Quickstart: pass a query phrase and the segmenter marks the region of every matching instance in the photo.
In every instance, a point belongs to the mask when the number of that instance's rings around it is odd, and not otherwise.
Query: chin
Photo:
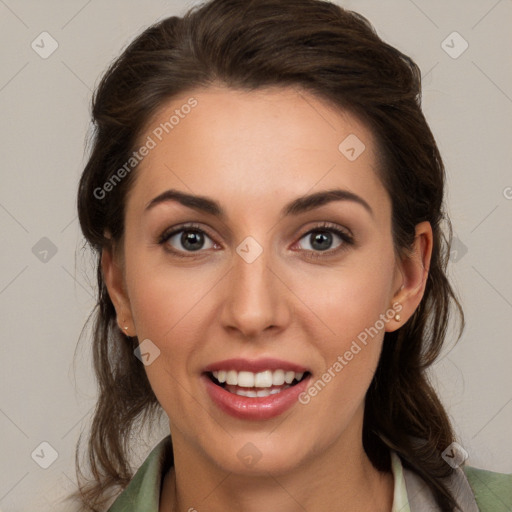
[[[216,445],[222,448],[213,452],[209,449],[207,455],[222,471],[240,475],[244,475],[268,477],[269,473],[275,476],[288,473],[294,470],[303,463],[306,457],[304,441],[293,442],[289,437],[288,442],[282,442],[281,438],[272,439],[272,434],[266,433],[238,435],[230,439],[229,446],[223,449],[221,444]],[[213,441],[210,446],[214,445]]]

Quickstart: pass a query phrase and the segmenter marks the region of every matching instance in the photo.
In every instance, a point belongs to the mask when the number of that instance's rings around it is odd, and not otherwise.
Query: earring
[[[401,317],[401,315],[397,312],[394,316],[394,320],[398,322],[400,321]],[[401,306],[400,302],[395,302],[393,305],[393,309],[399,305]],[[400,307],[399,311],[403,308],[401,307]]]
[[[128,336],[128,333],[125,331],[128,331],[128,326],[124,325],[123,327],[120,322],[119,324],[118,322],[119,329],[120,327],[121,332],[127,336]]]

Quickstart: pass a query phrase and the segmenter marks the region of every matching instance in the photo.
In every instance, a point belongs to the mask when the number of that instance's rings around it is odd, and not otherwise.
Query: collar
[[[420,512],[424,511],[437,512],[443,512],[437,504],[431,491],[421,477],[412,471],[402,466],[403,475],[406,488],[406,494],[410,512]],[[462,469],[457,467],[447,481],[448,486],[459,505],[464,512],[480,512],[471,487]],[[402,509],[397,509],[397,512],[408,512],[407,508]],[[392,452],[398,460],[400,458]]]
[[[107,511],[110,512],[123,512],[134,510],[138,512],[158,512],[162,480],[166,472],[173,462],[172,444],[170,434],[157,444],[140,467],[126,488],[118,497]],[[442,512],[436,503],[432,493],[422,479],[412,471],[403,466],[400,458],[395,452],[391,450],[391,467],[394,479],[394,495],[392,512]],[[448,481],[449,486],[460,505],[465,512],[479,512],[471,487],[462,469],[458,467]]]

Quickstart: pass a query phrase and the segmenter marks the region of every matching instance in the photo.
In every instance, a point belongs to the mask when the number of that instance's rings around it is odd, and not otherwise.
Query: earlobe
[[[400,314],[391,325],[389,324],[386,330],[391,332],[401,327],[414,313],[421,302],[425,291],[428,275],[433,246],[433,238],[432,229],[430,223],[427,221],[417,224],[415,238],[412,247],[402,259],[399,266],[400,280],[402,284],[400,288],[392,299],[392,303],[399,303],[402,307]]]
[[[126,336],[133,336],[133,321],[129,299],[124,282],[124,278],[122,270],[116,259],[114,252],[111,248],[102,248],[101,264],[104,281],[110,297],[116,311],[117,322],[120,329]]]

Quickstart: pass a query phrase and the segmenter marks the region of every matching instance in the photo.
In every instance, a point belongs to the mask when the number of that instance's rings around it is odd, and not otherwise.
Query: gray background
[[[122,0],[60,1],[0,0],[0,37],[3,61],[0,69],[1,155],[0,217],[2,249],[0,253],[0,310],[2,314],[2,354],[0,372],[0,510],[7,511],[69,511],[57,501],[74,488],[74,448],[80,431],[88,427],[96,395],[86,343],[78,350],[75,369],[72,364],[79,333],[94,303],[92,268],[89,255],[78,250],[82,242],[75,211],[76,184],[85,161],[84,139],[89,127],[89,104],[92,91],[102,72],[133,36],[157,20],[172,14],[182,14],[193,2],[155,0],[140,2]],[[424,81],[424,111],[438,141],[448,172],[448,202],[457,241],[448,269],[465,307],[468,327],[457,346],[450,342],[431,375],[449,411],[462,446],[469,452],[469,464],[503,472],[512,472],[512,444],[510,434],[512,422],[512,347],[510,329],[512,306],[512,169],[512,59],[512,0],[385,0],[344,1],[338,2],[367,16],[384,39],[413,57],[422,69]],[[45,60],[30,46],[34,40],[42,47],[40,34],[45,30],[59,43],[56,51]],[[157,430],[147,445],[140,446],[141,457],[164,432]],[[52,450],[41,442],[48,442],[59,455],[46,470],[39,466],[51,462]],[[45,39],[44,50],[51,48],[49,39]],[[460,56],[465,41],[470,45]]]

